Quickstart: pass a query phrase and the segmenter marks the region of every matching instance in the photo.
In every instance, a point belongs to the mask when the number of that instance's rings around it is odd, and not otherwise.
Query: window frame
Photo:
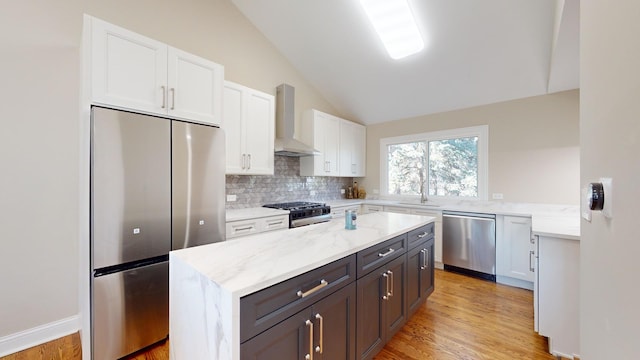
[[[396,195],[388,194],[388,146],[412,142],[427,141],[425,142],[459,138],[478,137],[478,197],[449,196],[428,196],[429,188],[426,189],[428,199],[433,200],[441,199],[444,200],[467,200],[488,201],[488,169],[489,157],[488,150],[489,132],[488,125],[476,126],[429,132],[385,138],[380,139],[380,199],[408,201],[415,201],[420,199],[420,195]],[[428,177],[429,175],[427,170],[427,187],[429,182]]]

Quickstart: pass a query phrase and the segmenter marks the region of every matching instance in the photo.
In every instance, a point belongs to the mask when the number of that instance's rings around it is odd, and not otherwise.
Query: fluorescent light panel
[[[406,0],[360,0],[364,10],[385,47],[391,58],[396,59],[400,59],[418,52],[424,48],[424,43],[419,31],[411,10]]]

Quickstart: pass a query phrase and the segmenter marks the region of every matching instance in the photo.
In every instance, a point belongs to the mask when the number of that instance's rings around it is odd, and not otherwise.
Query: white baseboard
[[[12,354],[68,335],[78,331],[80,323],[78,314],[70,317],[32,328],[16,333],[5,336],[0,338],[0,357]]]
[[[496,281],[497,283],[525,289],[529,290],[533,290],[534,286],[533,282],[526,281],[509,277],[497,275],[496,277]]]
[[[434,261],[434,267],[437,269],[442,269],[440,270],[444,269],[444,264],[442,262]]]

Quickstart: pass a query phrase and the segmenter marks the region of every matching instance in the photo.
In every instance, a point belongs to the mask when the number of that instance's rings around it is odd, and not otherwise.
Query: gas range
[[[323,222],[331,220],[331,213],[330,206],[323,203],[305,202],[289,202],[285,203],[267,204],[262,207],[286,210],[290,211],[289,218],[289,227],[291,228]]]

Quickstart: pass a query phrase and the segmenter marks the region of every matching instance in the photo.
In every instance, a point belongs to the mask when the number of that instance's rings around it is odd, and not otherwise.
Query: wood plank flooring
[[[501,285],[448,272],[437,270],[435,274],[436,289],[427,302],[407,323],[373,360],[488,359],[494,360],[509,359],[557,359],[546,352],[548,342],[533,331],[533,296],[531,291]],[[79,349],[79,336],[74,335],[2,358],[0,360],[74,360],[81,359],[81,353]],[[169,360],[169,342],[168,340],[129,357],[128,360]]]

